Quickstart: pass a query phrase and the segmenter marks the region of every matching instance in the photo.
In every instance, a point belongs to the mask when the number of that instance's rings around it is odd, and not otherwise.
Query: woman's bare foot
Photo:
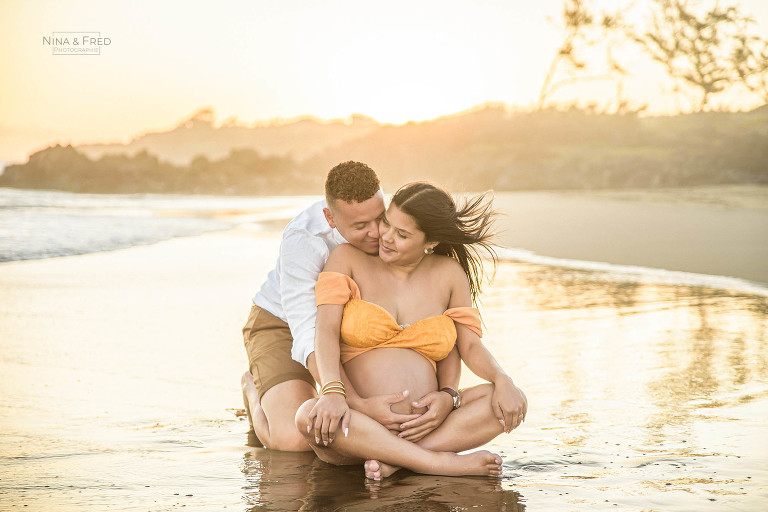
[[[502,472],[502,465],[503,461],[500,456],[485,450],[475,452],[463,455],[443,452],[442,455],[444,463],[435,474],[442,474],[452,476],[466,476],[470,475],[485,476],[500,476]],[[377,481],[390,476],[401,468],[372,459],[368,459],[364,464],[366,478]]]
[[[458,455],[462,462],[464,469],[461,475],[478,475],[501,476],[503,459],[498,455],[485,450],[482,450],[464,455]]]
[[[375,480],[377,481],[390,476],[400,469],[400,467],[387,464],[376,460],[370,459],[364,463],[365,476],[369,479]]]
[[[253,381],[253,376],[248,370],[241,376],[241,386],[243,394],[243,400],[247,417],[250,427],[248,434],[248,446],[263,447],[263,444],[256,434],[254,428],[252,411],[256,412],[260,410],[258,392]]]

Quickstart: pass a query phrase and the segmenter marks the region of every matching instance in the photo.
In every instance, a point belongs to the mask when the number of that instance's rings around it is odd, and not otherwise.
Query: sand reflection
[[[742,506],[752,503],[747,495],[766,491],[754,479],[765,473],[759,461],[767,455],[762,430],[767,417],[768,383],[767,348],[768,297],[712,288],[633,281],[609,273],[521,264],[502,264],[485,303],[489,335],[485,340],[525,389],[531,402],[528,422],[517,434],[514,444],[500,437],[491,444],[513,448],[505,456],[517,490],[533,486],[537,492],[529,494],[529,504],[556,510],[557,503],[619,505],[684,510],[716,500]],[[649,501],[638,500],[638,493],[659,493]]]
[[[405,470],[382,483],[366,480],[360,467],[335,467],[322,462],[311,454],[298,454],[253,448],[244,453],[242,470],[244,474],[243,499],[249,510],[290,510],[311,511],[334,510],[362,510],[389,511],[399,510],[422,511],[447,511],[468,508],[492,511],[520,512],[525,510],[520,494],[513,490],[503,489],[501,479],[478,477],[452,478],[417,475]]]

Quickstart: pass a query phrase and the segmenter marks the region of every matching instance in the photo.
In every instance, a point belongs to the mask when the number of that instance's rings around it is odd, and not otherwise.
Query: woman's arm
[[[416,408],[426,407],[429,409],[417,418],[401,425],[402,431],[397,435],[412,442],[417,442],[442,424],[453,409],[453,400],[450,394],[440,390],[447,387],[454,390],[458,389],[461,371],[461,360],[458,350],[455,346],[448,356],[442,360],[437,362],[437,372],[438,390],[430,392],[411,404]]]
[[[442,360],[437,362],[437,370],[438,390],[447,387],[455,390],[458,389],[461,372],[461,359],[457,348],[456,345],[447,357]]]
[[[339,360],[340,356],[339,343],[339,332],[343,309],[342,305],[325,304],[318,307],[316,321],[314,358],[321,387],[331,383],[340,381]],[[315,439],[316,443],[326,445],[332,443],[339,425],[346,436],[350,417],[349,408],[344,395],[337,392],[322,394],[310,413],[308,431],[314,430]]]
[[[390,408],[392,404],[402,401],[406,396],[402,393],[380,395],[364,398],[359,396],[345,373],[340,361],[340,330],[344,306],[327,304],[317,307],[315,334],[315,350],[307,359],[309,368],[316,380],[323,386],[334,381],[342,381],[346,396],[336,392],[326,394],[321,396],[309,415],[310,430],[314,429],[316,442],[327,445],[332,442],[339,424],[345,434],[349,421],[349,408],[353,407],[390,429],[401,430],[400,424],[420,417],[414,414],[408,415],[393,413]],[[353,277],[352,269],[355,258],[360,256],[357,249],[345,244],[334,249],[329,256],[323,271],[341,273]]]
[[[333,391],[321,395],[309,415],[308,432],[314,430],[315,442],[326,446],[332,442],[339,425],[346,436],[350,415],[345,393],[347,384],[339,385],[341,381],[340,360],[340,329],[344,306],[340,304],[324,304],[317,307],[313,361],[317,373],[315,377],[322,387],[333,386]],[[323,271],[331,271],[351,275],[349,257],[344,254],[350,248],[339,246],[330,253]]]
[[[340,379],[345,386],[346,400],[350,408],[358,411],[375,420],[390,430],[400,432],[406,423],[422,416],[418,414],[404,414],[396,413],[391,410],[392,405],[403,401],[408,395],[407,391],[390,394],[373,396],[364,398],[357,394],[341,363],[339,367]],[[318,371],[314,351],[308,358],[308,368],[316,381],[321,382],[321,378]],[[452,406],[452,403],[449,398],[449,413]]]
[[[507,433],[517,427],[525,418],[527,411],[527,399],[521,389],[517,387],[484,345],[477,334],[465,326],[457,324],[457,344],[461,358],[472,372],[479,377],[494,384],[494,391],[492,399],[492,405],[495,414]],[[452,294],[450,304],[450,308],[471,306],[471,298],[469,286],[466,276],[458,265],[456,267],[460,272],[452,272]]]

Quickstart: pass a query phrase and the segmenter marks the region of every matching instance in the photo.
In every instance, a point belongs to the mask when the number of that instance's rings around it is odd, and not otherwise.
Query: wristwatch
[[[461,404],[461,397],[460,393],[453,389],[448,387],[440,388],[440,391],[446,392],[452,397],[453,403],[453,408],[454,410],[459,408]]]

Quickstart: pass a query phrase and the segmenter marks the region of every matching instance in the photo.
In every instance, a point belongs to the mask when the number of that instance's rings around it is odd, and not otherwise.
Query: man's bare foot
[[[485,450],[482,450],[464,455],[458,455],[462,462],[461,466],[461,475],[478,475],[501,476],[503,459],[498,455]]]
[[[246,413],[250,428],[248,435],[248,446],[263,447],[263,444],[256,434],[254,429],[252,411],[256,411],[260,409],[258,393],[254,383],[252,374],[248,370],[241,376],[241,386],[243,394],[243,399]]]
[[[365,461],[364,466],[365,474],[366,478],[377,481],[390,476],[400,469],[400,467],[387,464],[376,460],[371,459]]]

